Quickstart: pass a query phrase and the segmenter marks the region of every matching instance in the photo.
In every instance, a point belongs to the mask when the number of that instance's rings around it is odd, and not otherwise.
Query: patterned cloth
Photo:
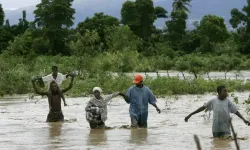
[[[96,99],[95,97],[90,100],[87,104],[86,109],[85,107],[86,115],[86,120],[90,123],[100,123],[101,121],[104,122],[107,120],[107,105],[110,100],[115,97],[119,95],[117,94],[110,94],[112,95],[108,95],[106,98]]]
[[[95,106],[91,106],[86,113],[86,118],[89,123],[96,123],[97,124],[101,122],[101,115],[99,107]]]

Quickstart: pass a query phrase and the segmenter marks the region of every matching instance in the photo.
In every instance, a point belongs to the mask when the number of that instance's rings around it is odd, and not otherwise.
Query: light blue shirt
[[[151,90],[146,86],[144,86],[141,88],[134,86],[133,86],[129,88],[126,94],[127,97],[128,95],[130,102],[130,108],[129,113],[130,111],[130,117],[135,118],[138,122],[138,124],[145,125],[147,124],[148,112],[148,103],[153,104],[157,103],[156,102],[156,99]]]
[[[211,100],[203,106],[210,110],[208,111],[213,111],[213,124],[212,131],[215,132],[220,132],[231,133],[230,130],[230,123],[229,121],[230,117],[230,113],[236,113],[237,111],[236,107],[235,106],[231,101],[227,99],[223,100],[218,100],[220,99],[216,98]]]

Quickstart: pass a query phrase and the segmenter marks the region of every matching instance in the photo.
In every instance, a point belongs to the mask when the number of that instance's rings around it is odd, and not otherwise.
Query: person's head
[[[57,75],[58,71],[58,67],[56,66],[52,66],[52,71],[53,75]]]
[[[137,87],[141,87],[143,84],[143,79],[142,75],[136,75],[134,78],[133,82]]]
[[[50,90],[53,92],[57,92],[58,90],[58,86],[56,82],[54,81],[53,80],[50,84]]]
[[[228,97],[228,95],[227,90],[225,86],[222,85],[217,87],[217,91],[219,98],[223,100]]]
[[[101,99],[102,89],[99,87],[94,87],[93,89],[93,93],[94,95],[97,99]]]

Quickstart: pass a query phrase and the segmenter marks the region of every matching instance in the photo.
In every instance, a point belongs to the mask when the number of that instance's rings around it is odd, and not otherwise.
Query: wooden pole
[[[199,139],[197,135],[194,135],[194,139],[197,147],[197,150],[202,150],[201,147]]]
[[[232,118],[229,119],[230,125],[232,130],[235,143],[236,147],[237,150],[240,150],[239,145],[237,139],[237,135],[234,130],[232,123]]]

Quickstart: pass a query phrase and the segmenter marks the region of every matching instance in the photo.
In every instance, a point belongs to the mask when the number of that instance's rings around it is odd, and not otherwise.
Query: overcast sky
[[[17,9],[22,7],[31,6],[29,5],[34,5],[38,4],[41,0],[0,0],[1,5],[2,3],[3,9]]]

